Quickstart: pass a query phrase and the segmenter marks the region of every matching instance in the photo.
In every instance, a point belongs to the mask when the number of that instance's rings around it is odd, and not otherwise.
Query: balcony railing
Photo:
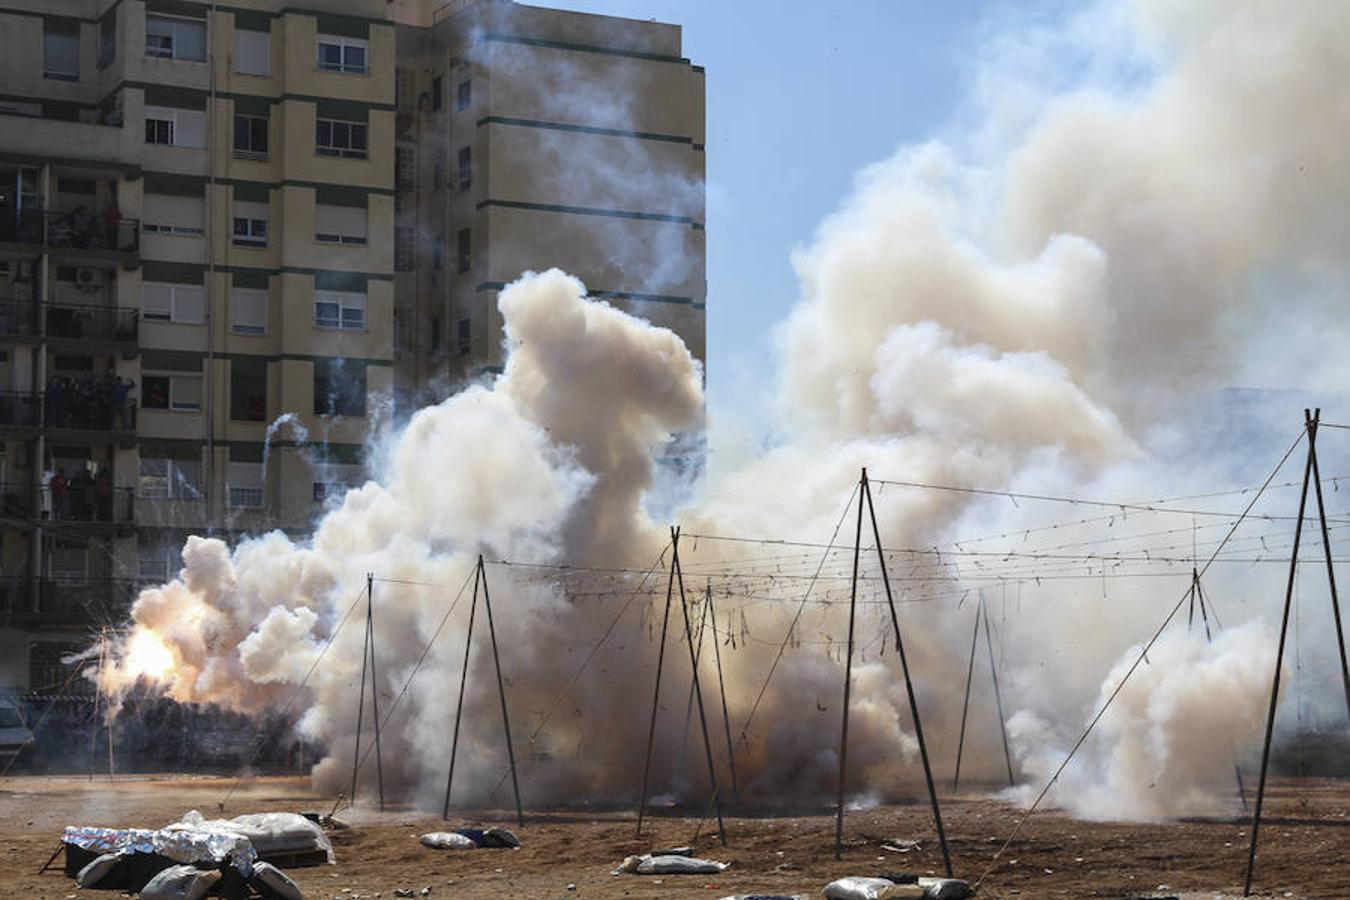
[[[130,524],[134,522],[135,504],[134,489],[125,487],[100,486],[96,481],[68,480],[64,488],[51,484],[36,487],[27,484],[7,483],[0,484],[0,514],[9,517],[47,522],[80,523]]]
[[[132,253],[139,253],[140,225],[139,220],[108,216],[105,210],[98,213],[83,211],[60,212],[32,210],[11,215],[0,216],[0,242],[25,244],[55,248],[67,248]]]
[[[31,428],[40,426],[42,419],[42,398],[35,394],[23,392],[0,392],[0,427]]]
[[[22,337],[37,336],[39,332],[39,322],[37,306],[30,300],[6,298],[0,300],[0,336]]]
[[[133,308],[89,305],[47,304],[45,308],[46,332],[48,337],[81,340],[111,340],[121,342],[137,342],[138,336],[139,312]]]
[[[125,621],[137,592],[136,582],[129,580],[103,577],[66,575],[62,577],[34,579],[22,576],[0,577],[0,621],[7,625],[22,627],[66,627],[99,624],[119,624]]]
[[[73,390],[64,387],[57,389],[49,388],[46,395],[24,392],[0,392],[0,427],[61,429],[111,432],[133,434],[137,426],[138,405],[133,399],[120,406],[95,391],[86,392],[83,388]]]

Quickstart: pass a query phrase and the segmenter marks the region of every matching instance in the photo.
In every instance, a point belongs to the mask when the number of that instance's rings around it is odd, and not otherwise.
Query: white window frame
[[[269,309],[270,293],[267,289],[243,288],[234,287],[231,291],[231,329],[232,333],[259,336],[266,335]],[[262,306],[261,324],[240,321],[239,312],[244,306],[238,302],[242,299],[256,302],[260,301]]]
[[[359,292],[332,291],[320,290],[315,292],[315,327],[327,330],[366,331],[368,294]],[[331,311],[324,307],[331,307]]]
[[[316,119],[316,155],[331,156],[354,159],[367,159],[369,151],[369,124],[337,119]],[[359,149],[353,146],[352,137],[356,128],[363,129],[365,134],[365,147]],[[330,144],[319,144],[319,130],[326,122],[329,126]],[[336,141],[339,126],[347,129],[347,141],[343,144]]]
[[[271,139],[269,117],[239,113],[235,113],[235,119],[259,120],[267,123],[267,139],[268,149],[258,150],[251,147],[247,148],[239,148],[235,142],[235,134],[231,133],[231,151],[233,158],[256,161],[265,161],[269,158]]]
[[[145,120],[169,123],[169,142],[145,141],[154,146],[169,146],[190,149],[203,149],[205,141],[205,111],[169,107],[147,106],[145,110]],[[201,140],[201,143],[187,143],[184,135],[190,131],[197,132]],[[190,123],[195,127],[190,129],[183,127]]]
[[[160,107],[145,107],[145,119],[146,123],[155,122],[167,124],[168,128],[168,141],[152,141],[147,138],[146,143],[155,146],[176,146],[177,116],[173,110]]]
[[[236,27],[235,36],[235,73],[263,77],[271,77],[271,33]],[[246,67],[248,59],[255,57],[261,58],[257,67]],[[246,45],[251,42],[255,44],[245,52]],[[259,57],[258,50],[263,51]]]
[[[141,316],[142,320],[197,325],[203,324],[205,317],[205,294],[203,285],[180,284],[148,281],[143,283]],[[168,316],[159,311],[164,307],[156,303],[153,314],[147,314],[147,309],[145,293],[147,288],[162,288],[168,290]],[[192,315],[193,304],[198,311],[196,315]]]
[[[268,245],[269,223],[269,203],[235,201],[232,219],[232,243],[236,246],[255,248],[264,248]]]
[[[145,376],[169,379],[169,404],[168,409],[153,409],[157,412],[185,412],[196,413],[202,411],[202,400],[204,389],[204,380],[202,375],[179,372],[153,371],[143,372],[143,380]],[[197,395],[198,399],[194,402],[181,400],[179,389],[188,380],[195,381],[197,385]]]
[[[210,34],[205,20],[152,13],[148,13],[145,18],[146,23],[145,40],[145,57],[157,59],[168,59],[185,62],[205,63],[209,50]],[[202,28],[204,53],[201,59],[178,55],[184,43],[178,39],[177,28],[190,25]],[[152,22],[169,23],[172,33],[168,35],[152,35],[150,28]],[[168,44],[164,47],[152,42],[152,38],[167,38]]]
[[[369,41],[365,39],[334,35],[318,34],[316,42],[316,68],[321,71],[355,75],[368,75],[370,70],[370,56]],[[324,45],[338,47],[339,63],[329,63],[324,60]],[[348,62],[348,50],[358,49],[362,51],[362,61],[360,65]]]
[[[194,478],[186,477],[188,471],[185,463],[190,461],[156,457],[141,457],[139,465],[137,496],[144,499],[159,500],[200,500],[204,499],[200,483],[202,474],[200,461],[193,461],[197,467]],[[152,468],[159,464],[163,464],[164,475],[145,472],[148,463]]]

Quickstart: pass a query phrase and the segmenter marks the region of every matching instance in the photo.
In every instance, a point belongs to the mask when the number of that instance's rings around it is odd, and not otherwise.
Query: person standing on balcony
[[[100,469],[95,480],[94,487],[96,498],[98,520],[106,522],[112,521],[112,514],[113,482],[109,465],[104,465]]]
[[[121,249],[120,234],[120,227],[124,216],[115,202],[111,202],[105,209],[102,215],[105,230],[107,249],[116,251]]]
[[[49,380],[46,391],[47,411],[47,425],[52,426],[64,426],[66,417],[64,389],[62,383],[62,379],[54,374]]]
[[[59,467],[56,474],[51,480],[50,485],[54,511],[53,520],[59,520],[67,517],[69,513],[69,484],[64,467]]]
[[[121,431],[127,431],[131,430],[130,416],[129,411],[130,393],[135,386],[135,382],[129,379],[125,380],[120,376],[116,376],[110,392],[115,419],[115,429]]]

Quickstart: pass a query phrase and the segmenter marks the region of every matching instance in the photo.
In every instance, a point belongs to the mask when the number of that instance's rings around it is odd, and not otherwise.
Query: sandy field
[[[337,865],[287,870],[310,898],[392,897],[396,888],[446,898],[716,898],[735,893],[801,893],[818,897],[825,883],[841,875],[895,872],[939,873],[941,862],[926,802],[916,802],[848,813],[844,861],[833,860],[833,817],[828,813],[764,819],[742,809],[727,818],[729,847],[719,847],[711,822],[705,824],[694,848],[700,855],[733,863],[722,876],[611,876],[609,870],[627,854],[691,842],[700,822],[681,811],[659,810],[641,839],[635,839],[633,812],[580,809],[527,813],[520,850],[434,851],[419,845],[419,834],[442,827],[438,816],[407,808],[379,813],[365,803],[343,814],[354,827],[333,833]],[[980,897],[1213,897],[1240,893],[1249,832],[1245,821],[1192,821],[1157,824],[1088,823],[1048,811],[1034,817],[980,888]],[[194,808],[214,816],[233,781],[207,777],[70,778],[27,776],[0,780],[0,896],[29,898],[116,897],[118,892],[82,892],[58,868],[37,874],[67,824],[156,827]],[[1256,883],[1262,897],[1350,898],[1350,782],[1310,780],[1277,780],[1268,792]],[[1017,812],[1002,803],[973,794],[944,800],[944,815],[957,876],[974,879],[987,869],[996,847],[1012,828]],[[247,781],[237,788],[224,813],[329,810],[333,801],[313,794],[304,779],[268,779]],[[516,828],[505,812],[458,813],[451,825],[502,824]],[[892,840],[919,840],[922,849],[898,854],[880,846]]]

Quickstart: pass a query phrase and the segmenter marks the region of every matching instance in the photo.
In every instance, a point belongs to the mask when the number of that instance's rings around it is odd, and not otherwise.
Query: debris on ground
[[[451,850],[464,850],[475,849],[479,846],[473,839],[457,832],[432,832],[421,835],[420,841],[423,845],[434,849]]]
[[[628,856],[616,869],[611,871],[612,875],[631,873],[643,875],[687,874],[717,874],[728,868],[730,864],[681,855],[659,855],[645,854],[640,856]]]

